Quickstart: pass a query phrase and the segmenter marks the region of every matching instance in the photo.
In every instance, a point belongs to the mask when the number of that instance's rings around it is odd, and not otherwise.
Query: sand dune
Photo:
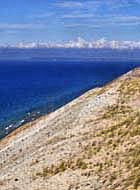
[[[0,190],[88,190],[125,190],[140,189],[140,69],[136,69],[126,74],[103,87],[91,90],[86,93],[65,106],[50,114],[42,117],[31,123],[24,125],[0,141]]]

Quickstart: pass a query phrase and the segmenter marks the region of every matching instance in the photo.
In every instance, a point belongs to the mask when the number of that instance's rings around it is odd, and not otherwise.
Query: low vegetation
[[[121,184],[121,190],[127,189],[130,190],[138,190],[140,187],[140,111],[134,111],[129,107],[122,106],[119,108],[117,104],[116,106],[107,109],[102,118],[111,119],[121,114],[121,118],[119,121],[118,119],[114,120],[115,124],[110,126],[106,127],[106,129],[100,131],[93,135],[93,139],[89,145],[85,147],[84,151],[76,157],[72,158],[71,160],[63,161],[58,165],[44,168],[42,172],[36,174],[42,177],[47,177],[59,174],[64,172],[68,170],[75,170],[80,169],[84,173],[90,175],[98,175],[102,180],[103,185],[107,190],[111,190],[115,189],[119,185],[118,182],[119,180]],[[129,113],[127,116],[127,111]],[[91,139],[91,133],[90,136]]]
[[[44,189],[43,185],[49,189],[52,189],[52,183],[55,188],[63,189],[76,190],[91,190],[95,189],[100,190],[140,190],[140,106],[140,69],[139,72],[134,71],[128,75],[124,76],[110,84],[96,90],[88,92],[85,96],[82,96],[71,104],[65,107],[63,111],[55,113],[55,118],[48,120],[47,127],[45,125],[39,133],[34,136],[30,136],[35,140],[30,145],[31,154],[29,155],[30,163],[27,167],[27,178],[22,169],[27,160],[25,155],[25,160],[22,160],[23,155],[29,154],[25,148],[19,149],[17,155],[14,150],[10,159],[6,159],[4,155],[5,163],[1,163],[3,167],[1,171],[6,173],[4,170],[4,166],[10,163],[9,168],[16,163],[21,167],[22,176],[28,183],[28,176],[32,176],[31,183],[35,186],[40,185],[40,189]],[[21,179],[19,174],[15,176],[14,172],[7,174],[12,176],[10,180],[8,175],[9,182],[20,186]],[[3,181],[1,181],[0,186],[4,186]],[[23,142],[28,145],[29,140]],[[35,151],[33,153],[31,149]],[[96,189],[96,183],[98,186]],[[11,180],[15,179],[14,182]]]

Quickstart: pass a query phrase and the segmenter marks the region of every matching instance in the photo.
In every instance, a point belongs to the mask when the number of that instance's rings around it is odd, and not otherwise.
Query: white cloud
[[[0,29],[3,30],[23,30],[36,29],[40,29],[45,27],[45,25],[39,24],[14,24],[4,23],[0,23]]]
[[[54,14],[53,12],[46,12],[44,13],[36,14],[28,16],[30,17],[28,18],[33,18],[37,19],[38,17],[38,19],[45,18],[55,15]]]
[[[64,8],[68,8],[81,7],[83,6],[83,3],[81,2],[65,1],[57,3],[54,4],[58,7]]]
[[[63,25],[67,28],[71,28],[82,27],[95,28],[100,28],[100,25],[95,24],[97,25],[91,25],[84,23],[74,23],[72,24],[65,24]]]
[[[140,22],[127,22],[129,23],[125,22],[127,23],[122,22],[124,23],[119,23],[119,26],[125,26],[123,27],[127,26],[131,27],[140,26]]]
[[[140,0],[96,0],[90,1],[92,0],[80,1],[74,1],[62,0],[64,1],[60,2],[59,1],[56,3],[54,5],[61,8],[89,8],[93,9],[96,8],[97,10],[103,6],[108,6],[109,10],[116,10],[121,8],[132,7],[134,5],[140,5]]]
[[[97,28],[106,27],[123,27],[127,26],[134,27],[138,25],[140,25],[140,17],[138,16],[134,16],[112,15],[105,15],[104,17],[92,14],[80,14],[76,13],[74,14],[70,14],[64,15],[60,18],[63,19],[64,24],[67,21],[66,27],[83,26],[93,27],[93,26]],[[78,23],[77,20],[70,20],[73,19],[80,19],[80,21]],[[68,21],[69,19],[69,23]]]
[[[140,0],[98,0],[90,1],[92,0],[82,1],[72,1],[64,0],[64,1],[56,3],[55,6],[63,8],[67,10],[67,13],[62,13],[59,15],[59,19],[63,20],[65,22],[66,19],[69,20],[69,26],[66,27],[73,27],[77,25],[72,21],[75,19],[80,19],[80,23],[82,21],[84,25],[86,20],[88,27],[95,25],[102,27],[109,26],[107,27],[114,26],[112,27],[122,26],[120,27],[130,26],[134,27],[140,24],[140,16],[136,16],[134,12],[134,11],[127,14],[127,11],[124,15],[124,10],[128,8],[134,8],[133,6],[134,4],[139,6],[140,4]],[[74,8],[69,10],[72,10],[70,11],[65,8]],[[103,10],[105,10],[105,11],[103,15]]]
[[[140,16],[134,16],[122,15],[118,16],[120,15],[116,16],[118,15],[114,16],[115,20],[117,20],[123,22],[133,22],[140,21]]]
[[[62,16],[61,18],[92,18],[96,15],[88,13],[83,13],[79,14],[78,13],[74,14],[67,14]]]
[[[54,4],[52,5],[54,5],[58,8],[68,9],[72,10],[76,11],[74,10],[79,10],[81,11],[87,9],[87,10],[91,9],[93,13],[94,12],[98,11],[98,8],[103,4],[99,1],[95,0],[96,1],[87,0],[85,1],[68,1],[58,2]],[[73,14],[72,12],[71,14]]]
[[[117,16],[112,16],[112,18],[110,18],[106,19],[108,25],[111,24],[109,25],[122,26],[132,26],[130,27],[136,26],[140,24],[140,17],[138,16],[130,16],[124,15],[126,16],[120,15],[119,16],[115,15]]]

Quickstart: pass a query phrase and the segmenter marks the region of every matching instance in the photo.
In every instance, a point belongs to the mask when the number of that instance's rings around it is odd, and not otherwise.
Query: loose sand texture
[[[89,91],[73,101],[54,112],[25,125],[16,130],[0,141],[0,190],[133,190],[135,189],[140,190],[140,68],[133,70],[101,88],[97,88]]]

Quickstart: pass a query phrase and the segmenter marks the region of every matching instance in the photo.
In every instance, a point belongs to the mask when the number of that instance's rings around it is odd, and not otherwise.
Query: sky
[[[59,42],[73,40],[79,37],[83,38],[86,40],[96,40],[101,38],[105,38],[109,40],[131,40],[136,41],[140,40],[140,0],[0,0],[0,43],[16,43],[22,41],[36,41],[55,42]]]

